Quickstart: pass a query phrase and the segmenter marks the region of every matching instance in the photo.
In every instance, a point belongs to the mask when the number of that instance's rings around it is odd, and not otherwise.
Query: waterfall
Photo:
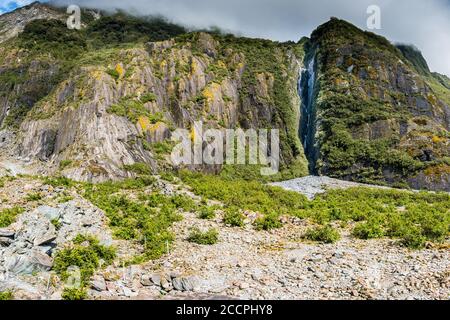
[[[302,67],[299,79],[299,90],[298,90],[301,100],[301,112],[300,135],[301,141],[303,145],[305,154],[310,164],[310,174],[316,174],[316,162],[317,158],[314,139],[316,131],[315,125],[316,117],[315,111],[314,98],[316,79],[316,60],[314,55],[310,60],[305,61],[306,69]]]

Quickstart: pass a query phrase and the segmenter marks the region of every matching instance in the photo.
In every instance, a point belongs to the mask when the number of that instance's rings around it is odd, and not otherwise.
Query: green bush
[[[368,239],[373,239],[380,238],[384,237],[385,233],[385,232],[381,224],[376,222],[364,222],[359,224],[353,229],[352,233],[354,236],[358,238],[367,240]]]
[[[224,214],[223,222],[227,225],[234,227],[243,227],[245,218],[244,216],[238,209],[234,208],[227,208],[225,211],[225,216]]]
[[[234,207],[257,212],[264,214],[269,214],[276,212],[279,214],[295,214],[302,210],[307,202],[306,197],[295,192],[286,191],[280,188],[272,187],[261,183],[257,181],[248,181],[240,179],[226,179],[219,176],[198,174],[184,171],[179,173],[182,180],[191,187],[194,193],[205,198],[217,200],[222,202],[228,207]]]
[[[272,229],[282,228],[282,224],[280,220],[280,217],[273,213],[257,219],[254,224],[257,230],[263,230],[268,231]]]
[[[131,165],[125,165],[124,168],[126,170],[137,174],[144,175],[149,175],[153,172],[151,172],[151,168],[148,164],[144,163],[135,163]]]
[[[119,72],[115,69],[113,68],[109,68],[111,69],[107,69],[106,72],[108,74],[114,79],[117,81],[120,77],[120,76]]]
[[[147,93],[145,94],[140,97],[140,101],[145,104],[145,103],[150,102],[155,102],[157,99],[156,95],[152,93]]]
[[[202,245],[212,245],[217,243],[218,241],[218,231],[214,229],[211,229],[205,232],[201,232],[201,230],[197,228],[193,228],[189,236],[188,241],[194,243]]]
[[[172,143],[168,141],[165,141],[163,142],[154,143],[151,148],[157,155],[164,155],[172,153],[173,145]]]
[[[54,226],[57,231],[60,230],[63,224],[62,223],[59,219],[52,219],[51,222],[53,226]]]
[[[108,113],[123,117],[127,117],[130,122],[136,123],[140,117],[147,117],[150,123],[154,124],[163,120],[165,116],[159,112],[153,114],[148,110],[145,107],[143,102],[134,98],[134,97],[127,96],[120,99],[118,103],[110,106],[107,111]]]
[[[0,292],[0,301],[13,300],[14,297],[12,292],[10,291],[6,291],[4,292]]]
[[[64,170],[69,167],[73,164],[73,161],[71,160],[62,160],[59,165],[59,169],[62,170]]]
[[[185,172],[180,172],[180,178],[191,187],[194,193],[207,199],[212,199],[220,201],[228,207],[254,211],[270,217],[257,220],[257,229],[269,229],[274,226],[280,226],[278,218],[282,215],[291,215],[300,218],[308,218],[322,225],[327,225],[331,222],[335,221],[350,222],[348,221],[360,222],[353,231],[353,235],[359,238],[379,238],[384,236],[400,240],[409,247],[414,248],[423,246],[427,241],[437,243],[444,241],[450,234],[450,195],[446,193],[420,193],[388,189],[354,188],[343,190],[331,190],[310,201],[298,194],[277,188],[273,188],[256,181],[229,178]]]
[[[167,230],[176,222],[183,218],[178,214],[178,210],[191,211],[196,208],[195,202],[190,198],[183,196],[167,196],[157,193],[147,194],[141,193],[141,190],[151,185],[155,182],[155,178],[143,176],[137,179],[131,179],[120,182],[108,182],[100,184],[86,184],[84,187],[84,197],[103,210],[109,219],[109,223],[113,231],[115,237],[126,240],[133,240],[137,241],[143,245],[145,250],[142,256],[134,260],[142,262],[159,258],[166,253],[174,239],[173,234]],[[121,193],[125,190],[128,192],[137,192],[138,196],[132,200]]]
[[[426,236],[422,233],[420,229],[415,227],[413,227],[408,229],[402,234],[401,238],[401,242],[407,247],[414,249],[420,249],[424,248],[427,241],[427,240]]]
[[[43,196],[39,193],[32,193],[28,194],[25,198],[25,201],[29,202],[33,202],[42,200],[43,198]]]
[[[87,292],[85,288],[65,288],[61,296],[63,300],[75,301],[84,300],[88,298]]]
[[[114,248],[100,245],[98,240],[89,236],[78,235],[73,241],[73,246],[62,250],[57,253],[54,259],[53,269],[57,274],[61,276],[62,280],[67,280],[70,275],[68,272],[69,267],[77,266],[80,270],[82,286],[86,285],[88,281],[95,271],[100,265],[100,260],[103,260],[108,266],[114,259],[116,254]]]
[[[87,44],[83,32],[76,30],[72,30],[68,29],[65,23],[59,20],[53,19],[46,20],[44,19],[38,19],[28,23],[25,27],[23,32],[18,37],[20,45],[25,48],[41,54],[46,52],[51,53],[54,57],[62,59],[74,59],[87,49]]]
[[[97,20],[89,24],[86,30],[86,37],[91,40],[94,47],[103,47],[122,46],[127,43],[134,43],[138,42],[145,43],[166,40],[186,32],[184,28],[157,17],[147,18],[137,18],[123,12],[119,12],[112,15],[106,15]]]
[[[214,207],[209,207],[205,206],[199,209],[198,218],[207,220],[214,219],[216,215]]]
[[[334,243],[340,240],[341,238],[339,232],[332,227],[330,226],[322,226],[312,229],[308,230],[304,237],[307,239],[313,241],[321,242],[329,244]]]
[[[55,187],[64,187],[68,188],[74,186],[75,184],[75,182],[68,178],[66,177],[60,176],[58,177],[46,177],[42,178],[43,183],[50,186]]]
[[[15,222],[18,215],[22,214],[25,210],[24,208],[16,206],[10,209],[5,209],[1,211],[0,212],[0,228],[4,228],[9,226]]]

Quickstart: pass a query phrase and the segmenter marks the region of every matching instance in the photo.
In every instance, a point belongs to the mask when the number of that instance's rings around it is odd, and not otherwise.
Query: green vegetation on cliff
[[[333,19],[313,32],[311,39],[311,50],[316,53],[317,65],[317,81],[315,91],[315,108],[319,125],[317,138],[320,151],[318,165],[319,173],[336,177],[372,183],[406,185],[419,173],[429,168],[445,163],[446,147],[445,137],[448,132],[447,113],[450,109],[443,104],[448,101],[449,91],[431,76],[427,65],[420,52],[409,46],[399,46],[400,50],[384,38],[369,32],[365,32],[342,20]],[[419,119],[426,119],[422,123]]]

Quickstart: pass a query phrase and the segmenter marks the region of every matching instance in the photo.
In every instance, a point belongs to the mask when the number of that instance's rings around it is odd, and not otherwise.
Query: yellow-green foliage
[[[17,216],[24,212],[24,208],[20,207],[14,207],[10,209],[5,209],[1,211],[0,212],[0,228],[8,227],[9,226],[16,221]]]
[[[218,231],[214,229],[211,229],[205,232],[203,232],[197,228],[193,228],[190,235],[187,241],[194,243],[202,245],[213,245],[217,243],[219,239],[218,238]]]
[[[214,199],[224,202],[227,206],[256,211],[266,214],[270,214],[274,212],[278,214],[288,214],[299,210],[303,208],[307,198],[295,192],[287,192],[280,188],[268,186],[256,181],[234,180],[227,180],[216,176],[185,172],[179,174],[183,181],[190,185],[195,193],[209,199]]]
[[[322,226],[311,229],[309,229],[305,235],[305,238],[309,240],[314,241],[326,243],[334,243],[340,240],[341,237],[338,231],[332,227],[328,225],[326,226]]]
[[[148,164],[144,163],[134,163],[136,164],[129,165],[125,165],[124,168],[125,170],[136,173],[137,174],[141,174],[146,175],[151,174],[151,168]]]
[[[243,214],[236,208],[227,208],[224,215],[223,222],[227,225],[234,227],[243,227],[245,218]]]
[[[198,217],[201,219],[210,220],[210,219],[214,219],[216,215],[215,210],[217,208],[213,207],[204,206],[199,209]]]
[[[73,164],[73,161],[71,160],[62,160],[59,165],[60,170],[64,170],[69,167]]]
[[[144,103],[137,99],[130,97],[125,97],[120,100],[118,104],[113,105],[108,109],[108,113],[109,113],[128,118],[131,122],[136,123],[138,122],[140,118],[145,120],[152,124],[156,124],[158,122],[163,120],[163,116],[162,113],[157,113],[153,114],[148,110],[144,107]]]
[[[433,77],[429,76],[426,80],[427,80],[427,84],[432,88],[434,92],[439,98],[441,100],[449,106],[450,106],[450,89],[449,89],[444,86],[438,81]]]
[[[408,247],[417,248],[423,247],[426,242],[443,242],[450,234],[450,195],[446,193],[421,193],[384,189],[356,188],[344,190],[332,190],[310,201],[301,195],[296,193],[268,186],[256,181],[232,180],[226,180],[217,176],[196,174],[183,172],[179,174],[183,181],[192,187],[193,192],[200,196],[221,201],[228,207],[237,207],[244,210],[251,210],[265,215],[256,221],[256,228],[266,230],[282,226],[279,219],[280,215],[291,215],[312,220],[317,223],[325,226],[334,221],[357,222],[353,235],[363,239],[387,237],[398,239]],[[319,230],[326,235],[331,234],[329,229]]]
[[[136,262],[141,262],[151,259],[155,259],[166,253],[174,239],[173,235],[169,230],[172,224],[181,219],[179,210],[190,211],[195,209],[196,205],[193,200],[184,196],[167,196],[157,193],[147,194],[141,193],[141,190],[150,186],[154,183],[155,179],[148,177],[140,177],[140,178],[116,183],[110,182],[95,185],[91,184],[84,185],[84,196],[94,204],[104,210],[109,219],[114,234],[117,238],[138,241],[144,246],[145,252],[141,257],[136,258]],[[137,199],[132,199],[123,193],[137,193]]]
[[[114,248],[101,245],[98,240],[90,236],[78,235],[73,241],[73,246],[62,250],[57,253],[54,260],[53,270],[61,276],[63,280],[67,280],[70,275],[68,268],[74,266],[79,267],[81,275],[81,282],[84,287],[89,279],[100,265],[100,260],[103,260],[107,265],[113,262],[116,255]]]
[[[87,292],[85,288],[65,288],[61,296],[63,300],[74,301],[84,300],[88,298]]]
[[[0,301],[13,300],[14,297],[12,292],[10,291],[6,291],[4,292],[0,292]]]

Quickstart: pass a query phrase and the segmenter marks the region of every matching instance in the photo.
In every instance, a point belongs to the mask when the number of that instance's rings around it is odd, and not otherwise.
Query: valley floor
[[[450,253],[448,242],[421,250],[411,250],[401,247],[395,240],[358,240],[350,235],[349,228],[338,225],[343,239],[334,244],[318,244],[305,241],[302,236],[309,227],[308,221],[285,216],[283,228],[267,231],[257,231],[251,226],[255,217],[249,214],[244,228],[233,228],[223,225],[221,213],[211,220],[201,220],[196,213],[182,212],[183,219],[170,227],[176,236],[171,252],[156,260],[133,266],[124,266],[123,261],[140,250],[139,246],[124,240],[113,240],[103,212],[84,199],[74,189],[54,188],[35,178],[22,177],[6,182],[0,191],[0,210],[19,204],[26,210],[10,228],[0,230],[5,235],[7,229],[16,233],[14,240],[2,243],[0,250],[0,291],[12,291],[15,299],[60,299],[63,285],[50,269],[51,261],[42,254],[51,249],[45,243],[45,235],[60,248],[78,233],[89,233],[95,235],[104,243],[114,244],[118,249],[118,257],[113,265],[97,272],[90,282],[88,293],[91,299],[208,299],[220,297],[230,299],[450,299]],[[203,230],[214,228],[219,231],[219,242],[208,247],[186,241],[193,225]],[[159,180],[158,185],[164,194],[181,193],[198,199],[182,186],[178,186]],[[57,230],[51,227],[37,228],[33,226],[49,223],[53,214],[59,216],[64,225]],[[42,199],[36,202],[24,201],[25,196],[33,193],[41,193]],[[39,265],[43,270],[26,275],[26,269],[31,265]],[[319,189],[316,178],[311,186],[301,185],[311,194],[311,188]],[[6,274],[8,267],[19,272]],[[62,202],[57,199],[70,196],[67,202]],[[44,238],[42,245],[35,241]],[[311,177],[303,180],[310,183]]]

